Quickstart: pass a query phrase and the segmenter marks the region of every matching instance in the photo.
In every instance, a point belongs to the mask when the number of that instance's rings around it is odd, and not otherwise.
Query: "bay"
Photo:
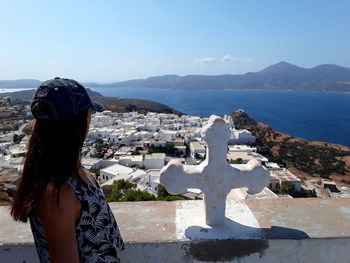
[[[105,96],[109,96],[125,98],[133,98],[153,100],[167,105],[184,113],[206,117],[214,114],[222,116],[238,109],[243,109],[254,119],[269,125],[275,129],[293,136],[307,139],[342,144],[350,147],[350,94],[280,91],[246,90],[185,90],[153,89],[151,88],[110,87],[106,88],[91,88]]]

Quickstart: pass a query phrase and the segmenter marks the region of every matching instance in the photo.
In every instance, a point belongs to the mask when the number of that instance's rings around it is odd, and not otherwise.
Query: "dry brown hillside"
[[[328,143],[315,141],[310,141],[300,138],[293,137],[287,134],[276,131],[271,127],[265,124],[256,121],[251,118],[244,112],[235,112],[231,114],[237,129],[249,129],[257,138],[257,145],[259,150],[273,161],[284,164],[301,178],[312,176],[327,178],[331,178],[339,183],[343,183],[350,184],[350,148],[342,145]]]

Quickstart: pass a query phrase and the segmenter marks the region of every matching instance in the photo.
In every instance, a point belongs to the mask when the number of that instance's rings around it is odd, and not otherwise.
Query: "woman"
[[[96,181],[81,165],[80,156],[81,149],[88,132],[92,111],[102,111],[103,107],[99,104],[91,101],[84,87],[74,80],[56,78],[45,82],[36,90],[31,106],[31,110],[36,121],[30,140],[24,165],[22,179],[13,202],[11,213],[15,220],[25,222],[29,219],[38,255],[41,262],[69,263],[82,262],[120,262],[120,252],[124,247],[123,242],[117,224],[101,189]]]

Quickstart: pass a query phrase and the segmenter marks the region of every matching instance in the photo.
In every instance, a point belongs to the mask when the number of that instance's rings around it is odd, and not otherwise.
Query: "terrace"
[[[169,192],[176,194],[187,188],[199,188],[204,194],[204,200],[165,202],[133,202],[109,203],[116,218],[127,248],[121,255],[123,262],[245,262],[347,262],[350,257],[350,201],[344,198],[332,199],[292,199],[286,198],[235,200],[231,198],[225,199],[231,190],[244,187],[251,193],[260,193],[268,183],[268,171],[258,162],[253,160],[240,169],[232,167],[226,162],[226,152],[229,135],[227,128],[221,118],[213,117],[202,131],[202,135],[208,146],[205,160],[199,165],[184,165],[174,160],[161,170],[160,180]],[[38,262],[35,248],[29,225],[15,222],[10,217],[8,207],[0,207],[0,262]]]

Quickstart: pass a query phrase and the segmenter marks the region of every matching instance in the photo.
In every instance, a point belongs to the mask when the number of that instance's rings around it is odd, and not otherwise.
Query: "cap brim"
[[[103,105],[97,102],[94,102],[93,100],[91,107],[94,111],[100,112],[104,111],[104,109]]]

